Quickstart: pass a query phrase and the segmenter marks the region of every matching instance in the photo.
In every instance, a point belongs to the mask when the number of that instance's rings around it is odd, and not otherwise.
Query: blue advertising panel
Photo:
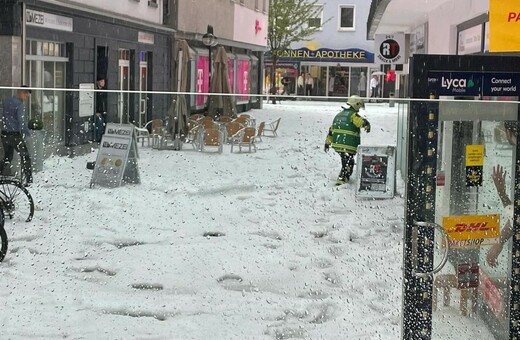
[[[432,71],[428,73],[428,87],[429,91],[434,91],[436,95],[453,96],[520,96],[520,73],[488,72],[464,72]]]
[[[483,96],[520,96],[520,73],[485,73],[483,77]]]
[[[481,93],[482,81],[482,73],[466,72],[453,72],[442,71],[438,72],[428,72],[428,87],[430,91],[434,91],[436,95],[455,96],[477,96]]]

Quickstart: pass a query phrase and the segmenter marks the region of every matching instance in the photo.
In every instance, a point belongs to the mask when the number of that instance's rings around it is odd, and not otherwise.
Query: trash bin
[[[389,95],[389,107],[394,107],[395,105],[394,97],[394,93],[392,92],[390,92]]]
[[[27,137],[27,145],[31,160],[33,172],[38,172],[43,170],[44,152],[44,146],[46,134],[46,131],[42,130],[31,130],[31,133],[29,137]]]

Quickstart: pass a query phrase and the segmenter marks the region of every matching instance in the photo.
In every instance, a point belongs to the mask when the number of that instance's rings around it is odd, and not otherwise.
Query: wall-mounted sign
[[[152,34],[144,32],[139,31],[138,34],[138,41],[139,43],[150,44],[154,45],[154,34]]]
[[[520,96],[520,73],[483,72],[459,72],[437,71],[432,71],[428,73],[428,89],[435,92],[437,95],[458,96]]]
[[[94,115],[94,91],[89,91],[95,88],[94,83],[82,83],[78,85],[80,90],[79,95],[79,117],[89,117]]]
[[[26,25],[58,30],[68,31],[73,32],[73,19],[69,17],[62,16],[49,13],[31,10],[27,8],[26,13]]]
[[[328,62],[350,62],[369,63],[373,63],[374,59],[374,54],[365,50],[356,48],[336,50],[338,49],[321,48],[316,50],[311,50],[307,48],[301,48],[299,49],[289,49],[279,52],[278,56],[281,62],[289,63],[305,61]],[[266,54],[266,59],[271,61],[270,55]]]
[[[443,228],[448,236],[450,248],[477,248],[484,245],[491,245],[499,243],[500,233],[500,214],[492,214],[490,215],[475,215],[451,216],[443,217]]]
[[[506,1],[502,0],[490,0],[489,7],[490,37],[489,52],[516,52],[520,51],[520,36],[518,33],[520,30],[520,0],[510,0]]]
[[[461,55],[477,53],[482,52],[483,47],[482,44],[482,35],[483,25],[478,25],[473,27],[472,27],[459,32],[458,37],[458,54]]]
[[[406,56],[405,52],[406,48],[405,41],[405,33],[396,33],[394,34],[379,34],[375,35],[375,44],[376,62],[384,64],[404,64]]]
[[[481,186],[483,179],[483,171],[484,149],[484,145],[466,145],[466,160],[465,164],[466,170],[466,186],[470,187],[477,186]]]

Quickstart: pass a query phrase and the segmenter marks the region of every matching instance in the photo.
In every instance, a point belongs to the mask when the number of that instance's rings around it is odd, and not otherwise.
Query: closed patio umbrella
[[[229,71],[228,67],[229,63],[229,58],[223,46],[218,46],[214,63],[214,71],[211,77],[210,90],[208,91],[212,94],[217,93],[232,94],[229,79]],[[231,96],[216,95],[211,95],[209,99],[208,115],[214,118],[217,118],[221,116],[225,116],[236,117],[236,110],[234,98]]]
[[[178,94],[170,107],[169,113],[169,124],[168,129],[174,138],[174,149],[181,150],[184,139],[188,132],[187,120],[188,110],[186,96],[185,94]],[[186,40],[179,40],[177,46],[175,57],[176,55],[177,77],[177,92],[187,92],[188,82],[188,71],[189,63],[191,58],[190,53],[190,48]]]

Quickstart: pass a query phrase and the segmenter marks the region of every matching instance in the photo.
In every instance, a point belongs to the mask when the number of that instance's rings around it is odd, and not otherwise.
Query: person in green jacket
[[[370,131],[370,124],[367,119],[359,115],[359,110],[365,107],[363,100],[359,96],[353,95],[346,102],[347,106],[342,106],[343,110],[336,115],[327,135],[324,150],[326,153],[331,146],[340,156],[342,164],[341,170],[337,182],[337,186],[348,182],[353,171],[354,162],[354,158],[357,151],[357,148],[360,143],[360,133],[362,127],[368,134]]]

